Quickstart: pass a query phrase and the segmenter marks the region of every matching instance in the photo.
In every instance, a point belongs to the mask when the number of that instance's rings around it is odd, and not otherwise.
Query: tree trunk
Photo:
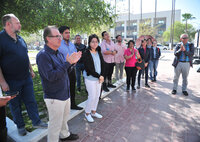
[[[186,22],[186,31],[185,31],[187,34],[187,19]]]

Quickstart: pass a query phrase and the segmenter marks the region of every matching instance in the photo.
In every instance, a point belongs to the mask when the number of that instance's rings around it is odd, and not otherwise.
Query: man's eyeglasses
[[[54,37],[58,39],[61,39],[63,37],[61,35],[58,35],[54,36],[47,36],[50,37],[54,38]]]
[[[181,39],[188,39],[188,37],[184,37]]]

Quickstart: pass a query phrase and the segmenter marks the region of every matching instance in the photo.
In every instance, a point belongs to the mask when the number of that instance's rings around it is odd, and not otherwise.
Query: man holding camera
[[[174,71],[173,88],[172,93],[174,96],[177,92],[178,82],[180,74],[182,74],[183,79],[182,86],[182,91],[183,95],[188,96],[187,87],[188,83],[188,79],[187,78],[189,73],[190,67],[191,66],[192,68],[192,63],[194,52],[194,46],[193,44],[188,42],[188,35],[186,34],[182,34],[180,37],[181,42],[178,44],[177,45],[174,52],[175,57],[174,61],[172,65],[174,66]]]

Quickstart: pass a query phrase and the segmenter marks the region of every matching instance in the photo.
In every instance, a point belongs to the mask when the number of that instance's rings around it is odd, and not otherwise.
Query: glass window
[[[137,26],[137,23],[132,23],[133,26]]]
[[[133,35],[137,35],[137,32],[132,32]]]
[[[162,20],[159,20],[158,22],[159,24],[163,24],[166,23]]]

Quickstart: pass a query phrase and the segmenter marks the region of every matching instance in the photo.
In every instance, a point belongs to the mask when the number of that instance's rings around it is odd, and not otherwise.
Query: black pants
[[[145,67],[144,71],[145,73],[145,84],[148,84],[148,67],[149,66]],[[140,86],[140,82],[141,78],[142,70],[139,70],[138,79],[138,86]]]
[[[113,83],[111,82],[112,80],[112,76],[115,64],[116,63],[105,63],[104,77],[105,82],[107,79],[109,83]]]
[[[5,107],[0,107],[0,142],[7,142],[7,135],[6,120],[6,114]]]
[[[74,68],[70,70],[72,71],[69,72],[70,88],[70,94],[71,106],[75,106],[76,105],[75,102],[75,94],[76,84],[75,86],[76,82],[76,78],[75,69]]]
[[[130,81],[132,81],[131,85],[133,89],[135,85],[136,74],[137,72],[137,68],[135,67],[125,67],[126,75],[127,78],[126,79],[127,86],[129,89],[130,85]]]

